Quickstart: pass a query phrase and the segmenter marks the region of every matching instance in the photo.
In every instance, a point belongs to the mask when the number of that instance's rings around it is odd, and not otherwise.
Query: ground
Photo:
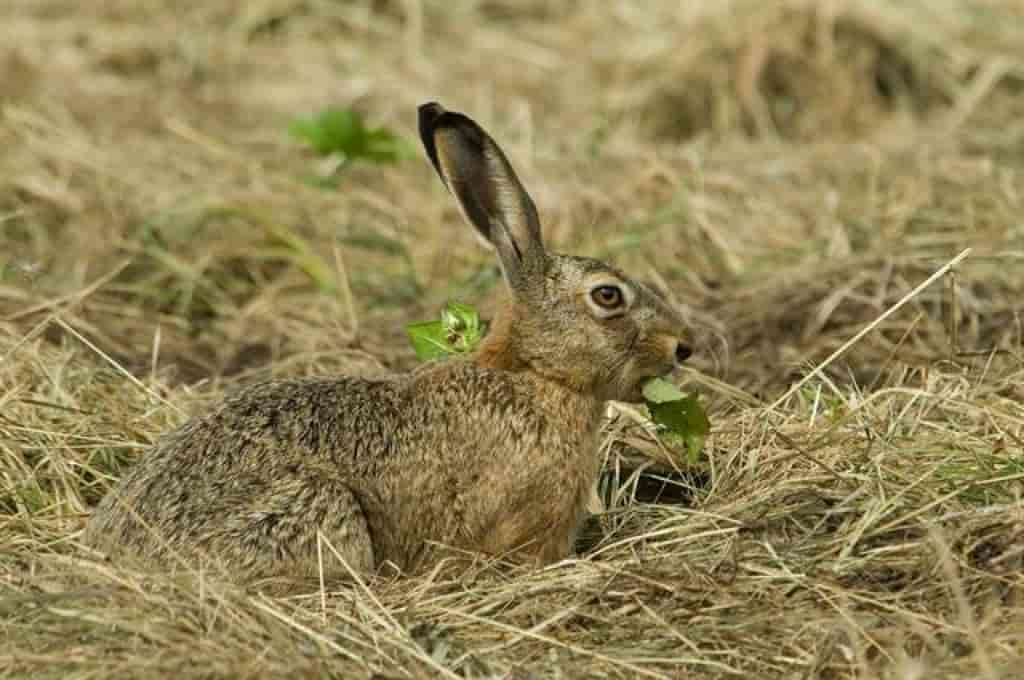
[[[0,8],[0,666],[2,677],[529,678],[1024,678],[1024,211],[1024,12],[1015,0],[615,2],[476,0],[253,0],[249,2],[8,0]],[[478,559],[468,573],[300,585],[292,593],[261,592],[214,573],[149,573],[94,559],[77,541],[90,510],[159,435],[239,385],[273,376],[406,370],[417,363],[402,325],[434,317],[448,298],[471,302],[488,317],[502,292],[494,261],[478,245],[415,144],[415,106],[432,98],[475,117],[500,140],[538,203],[551,249],[608,258],[665,288],[693,325],[695,355],[680,382],[706,403],[713,429],[695,467],[659,448],[631,408],[614,408],[602,436],[604,506],[578,558],[536,571]],[[411,152],[396,163],[318,157],[288,132],[291,123],[330,108],[353,111],[408,140]],[[652,497],[652,475],[671,480],[676,492]]]

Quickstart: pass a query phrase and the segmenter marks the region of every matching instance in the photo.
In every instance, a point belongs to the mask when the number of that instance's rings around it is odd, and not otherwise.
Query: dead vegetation
[[[1024,675],[1024,319],[1024,159],[1024,15],[1013,0],[644,3],[255,0],[246,3],[11,0],[0,9],[0,539],[0,673],[5,677],[512,677],[1015,678]],[[687,378],[710,402],[713,429],[704,466],[679,476],[626,409],[607,424],[605,504],[579,559],[530,573],[479,560],[461,577],[443,566],[428,577],[358,585],[304,583],[288,594],[239,588],[217,573],[146,574],[92,560],[75,542],[88,510],[158,435],[240,383],[274,375],[406,368],[414,363],[401,323],[431,317],[450,296],[488,307],[499,292],[494,264],[475,244],[421,157],[393,166],[351,164],[326,188],[321,164],[286,134],[290,120],[333,106],[358,109],[412,139],[415,105],[431,97],[472,113],[500,136],[537,199],[554,247],[609,257],[659,283],[693,319],[701,349]],[[972,254],[936,284],[910,293],[966,247]],[[900,301],[905,304],[829,363],[826,359]],[[818,373],[780,402],[791,386],[817,368]]]

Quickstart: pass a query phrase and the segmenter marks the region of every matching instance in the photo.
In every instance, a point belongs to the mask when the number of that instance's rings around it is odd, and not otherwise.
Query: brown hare
[[[649,288],[602,261],[547,252],[536,209],[498,145],[471,118],[430,103],[419,107],[419,130],[427,155],[469,222],[498,255],[509,297],[494,319],[490,331],[474,354],[427,364],[410,373],[381,379],[330,377],[273,381],[248,387],[164,437],[98,506],[83,536],[86,543],[101,551],[171,566],[174,557],[218,563],[236,578],[318,575],[318,534],[322,535],[323,571],[333,577],[376,570],[387,563],[408,574],[439,558],[441,546],[544,564],[569,556],[598,472],[597,435],[607,400],[639,402],[644,381],[667,374],[690,355],[680,316]],[[345,565],[324,546],[328,542],[344,560]]]

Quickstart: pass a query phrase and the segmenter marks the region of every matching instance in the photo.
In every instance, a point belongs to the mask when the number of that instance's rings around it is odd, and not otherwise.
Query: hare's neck
[[[502,306],[491,323],[491,327],[478,349],[474,359],[477,364],[486,368],[522,373],[529,373],[552,386],[556,392],[562,393],[562,399],[578,408],[586,406],[584,410],[599,414],[603,412],[603,402],[594,395],[594,386],[572,366],[565,366],[565,359],[544,354],[543,349],[525,346],[524,339],[518,330],[516,308],[512,305]]]
[[[514,305],[502,305],[492,322],[491,326],[478,348],[475,359],[478,364],[487,368],[516,372],[520,372],[529,368],[529,364],[523,359],[520,349],[520,345],[515,323],[516,315]]]

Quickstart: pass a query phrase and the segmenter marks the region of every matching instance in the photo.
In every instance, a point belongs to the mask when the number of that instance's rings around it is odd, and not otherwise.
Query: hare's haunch
[[[569,556],[598,469],[595,441],[606,400],[639,401],[644,381],[667,373],[690,354],[679,315],[655,292],[602,261],[547,252],[536,208],[497,143],[473,120],[432,103],[419,108],[419,128],[426,153],[468,221],[497,254],[510,294],[474,355],[434,363],[407,374],[376,380],[342,377],[274,381],[249,387],[165,436],[99,505],[85,531],[85,541],[99,550],[167,565],[174,559],[215,562],[239,577],[316,575],[322,564],[330,576],[347,575],[348,568],[368,572],[388,563],[411,572],[436,559],[441,546],[546,563]],[[347,567],[329,553],[318,562],[318,533],[337,550]]]

